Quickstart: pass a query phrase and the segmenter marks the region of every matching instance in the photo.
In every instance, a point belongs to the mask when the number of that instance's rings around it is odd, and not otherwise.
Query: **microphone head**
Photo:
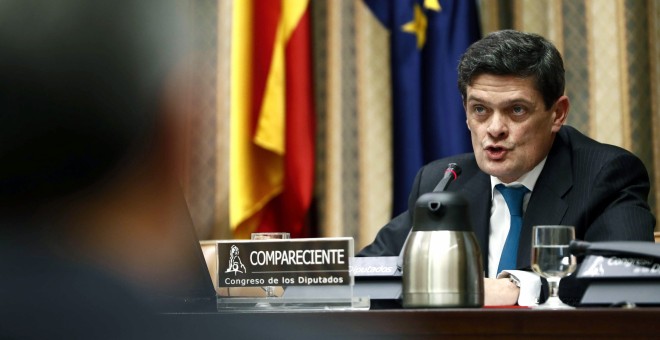
[[[591,245],[589,242],[578,240],[572,240],[570,243],[569,247],[570,253],[576,256],[581,256],[587,253]]]
[[[454,180],[459,176],[461,172],[461,168],[455,163],[449,163],[447,168],[444,173],[443,177],[437,185],[433,191],[434,192],[438,192],[445,191],[450,183]]]
[[[462,170],[461,167],[456,164],[458,163],[449,163],[448,166],[447,170],[451,170],[455,172],[459,176]]]
[[[460,166],[459,166],[455,163],[449,163],[447,168],[445,171],[445,173],[451,173],[454,175],[454,179],[455,179],[460,175],[462,170]]]

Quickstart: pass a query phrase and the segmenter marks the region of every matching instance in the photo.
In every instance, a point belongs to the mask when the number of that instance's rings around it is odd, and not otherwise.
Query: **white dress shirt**
[[[503,196],[495,187],[498,183],[507,186],[524,186],[530,191],[524,196],[523,203],[523,217],[527,206],[537,180],[547,160],[543,159],[536,167],[513,182],[508,184],[503,183],[497,178],[491,175],[491,189],[492,199],[490,221],[489,250],[487,269],[487,276],[490,278],[504,278],[510,276],[515,276],[519,281],[521,285],[520,296],[518,300],[518,305],[531,305],[535,304],[539,297],[541,285],[540,278],[536,275],[532,273],[514,270],[509,270],[498,273],[497,271],[502,251],[509,231],[510,223],[510,216],[509,211]]]

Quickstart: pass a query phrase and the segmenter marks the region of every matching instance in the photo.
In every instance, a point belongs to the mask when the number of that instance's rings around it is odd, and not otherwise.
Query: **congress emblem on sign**
[[[237,273],[241,273],[243,274],[247,273],[246,268],[242,263],[242,262],[239,256],[239,250],[237,246],[236,245],[232,245],[230,249],[229,265],[225,273],[229,273],[232,272],[236,275]]]

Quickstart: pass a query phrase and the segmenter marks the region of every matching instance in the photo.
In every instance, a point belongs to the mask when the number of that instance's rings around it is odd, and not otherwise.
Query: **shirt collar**
[[[533,192],[535,184],[538,179],[547,159],[547,155],[541,162],[530,171],[523,175],[515,181],[504,185],[507,186],[525,186],[531,192]],[[498,178],[494,176],[490,176],[491,182],[491,201],[493,198],[493,193],[494,189],[497,184],[504,184]]]

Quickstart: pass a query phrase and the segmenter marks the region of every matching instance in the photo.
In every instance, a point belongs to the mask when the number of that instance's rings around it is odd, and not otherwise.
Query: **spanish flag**
[[[314,171],[314,123],[310,34],[309,0],[240,0],[233,3],[231,73],[230,222],[235,238],[249,238],[251,231],[289,231],[292,237],[307,236],[306,219],[312,198]]]

